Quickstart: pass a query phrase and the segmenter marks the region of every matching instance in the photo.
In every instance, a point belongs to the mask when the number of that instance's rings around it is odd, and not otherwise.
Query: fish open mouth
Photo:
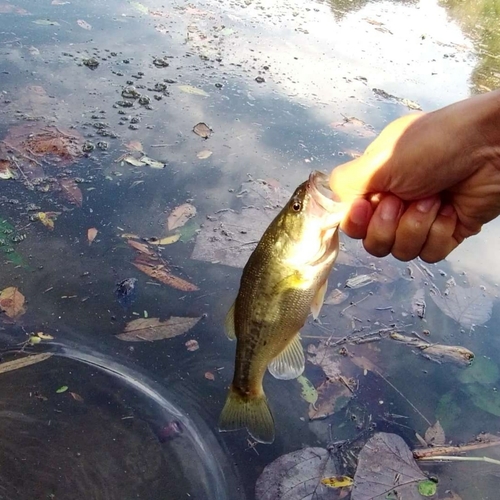
[[[341,221],[345,214],[346,208],[335,193],[330,189],[328,176],[322,172],[318,171],[312,171],[309,177],[309,181],[307,185],[307,189],[311,196],[311,198],[318,207],[316,208],[325,210],[328,214],[329,221],[332,226],[340,224]]]

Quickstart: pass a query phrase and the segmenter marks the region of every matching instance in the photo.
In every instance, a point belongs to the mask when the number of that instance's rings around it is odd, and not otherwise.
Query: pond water
[[[359,154],[388,122],[414,109],[430,110],[500,86],[500,1],[255,1],[74,1],[0,2],[0,234],[0,288],[15,302],[1,315],[0,339],[4,363],[43,353],[51,357],[1,374],[0,493],[1,498],[194,499],[255,499],[255,482],[266,466],[285,453],[346,440],[354,460],[336,460],[337,474],[354,475],[359,448],[376,430],[400,435],[412,450],[438,419],[449,445],[473,442],[480,433],[498,435],[500,359],[498,288],[499,221],[493,222],[444,261],[434,266],[369,257],[359,244],[342,237],[342,251],[329,282],[331,291],[341,291],[324,306],[319,322],[309,321],[301,333],[309,361],[304,376],[320,393],[314,407],[304,399],[300,382],[265,379],[265,388],[276,418],[277,438],[273,445],[254,444],[244,431],[218,434],[217,421],[234,368],[234,346],[223,334],[224,317],[236,294],[244,260],[277,206],[314,168],[327,171]],[[445,463],[423,462],[418,466],[439,481],[435,499],[497,499],[499,465],[466,461]],[[393,329],[416,340],[467,348],[476,356],[471,367],[424,358],[416,347],[387,338]],[[195,318],[182,334],[172,326],[163,327],[161,341],[135,335],[134,342],[119,337],[134,320]],[[167,219],[175,208],[185,204],[197,214],[178,229],[168,230]],[[346,498],[350,490],[327,489],[306,498]],[[500,459],[497,446],[470,451],[468,455]],[[325,387],[328,373],[343,384]],[[133,278],[119,289],[117,283]]]

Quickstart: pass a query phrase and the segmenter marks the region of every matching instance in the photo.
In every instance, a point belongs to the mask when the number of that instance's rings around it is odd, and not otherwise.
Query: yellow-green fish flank
[[[307,181],[300,185],[286,205],[268,227],[244,268],[237,297],[227,316],[225,325],[227,336],[237,339],[234,376],[226,403],[220,417],[219,430],[226,431],[246,427],[253,438],[259,442],[270,443],[274,441],[274,422],[261,384],[267,368],[274,377],[281,379],[292,379],[302,375],[305,360],[299,334],[310,311],[316,318],[319,313],[327,286],[327,279],[338,253],[339,246],[337,229],[343,214],[343,206],[335,200],[328,186],[328,178],[320,172],[313,172]]]

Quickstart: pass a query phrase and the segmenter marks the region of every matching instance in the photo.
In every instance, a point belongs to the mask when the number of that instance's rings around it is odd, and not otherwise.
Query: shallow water
[[[55,338],[27,348],[31,352],[53,352],[54,358],[1,376],[3,438],[0,450],[4,498],[245,498],[254,498],[254,483],[264,467],[277,457],[297,449],[355,437],[372,427],[401,435],[412,448],[437,417],[453,445],[473,440],[479,432],[497,433],[500,402],[496,402],[495,374],[464,382],[464,367],[434,363],[389,339],[346,347],[350,356],[340,358],[344,376],[357,380],[356,397],[326,419],[311,421],[297,381],[264,380],[277,424],[277,441],[271,446],[253,445],[244,432],[219,434],[215,426],[232,375],[234,347],[222,334],[224,317],[237,291],[241,268],[191,258],[196,234],[163,248],[160,252],[175,274],[199,286],[199,291],[187,292],[156,282],[131,265],[135,254],[121,235],[131,232],[145,238],[166,236],[165,222],[172,208],[189,201],[199,212],[191,223],[195,230],[220,210],[238,207],[240,186],[250,179],[266,179],[269,185],[292,191],[314,167],[327,171],[360,153],[386,123],[418,106],[427,111],[500,85],[498,2],[422,2],[214,2],[174,2],[0,3],[1,140],[8,144],[1,154],[16,158],[15,180],[1,180],[1,218],[14,228],[2,250],[1,287],[16,286],[26,298],[26,312],[12,321],[4,316],[0,340],[9,360],[31,332],[43,331]],[[320,324],[308,323],[302,332],[306,349],[322,340],[378,332],[394,325],[405,335],[429,329],[432,342],[466,347],[498,367],[498,248],[500,241],[497,220],[435,267],[375,259],[344,238],[345,246],[329,284],[350,293],[345,303],[324,306]],[[30,165],[15,143],[16,127],[29,124],[35,131],[55,126],[66,135],[79,134],[95,148],[82,157],[57,163],[42,154]],[[450,489],[464,498],[495,498],[496,466],[466,463],[426,464],[421,469],[439,477],[439,499]],[[152,342],[124,342],[116,338],[130,321],[144,316],[165,319],[171,316],[202,317],[195,327],[183,336]],[[480,293],[470,308],[474,321],[459,316],[463,303],[451,305],[453,320],[431,296],[433,290],[445,291],[448,279]],[[120,161],[131,141],[139,141],[147,156],[166,165],[162,170]],[[138,278],[135,302],[124,310],[114,292],[117,281]],[[122,90],[131,85],[151,102],[122,108]],[[344,289],[346,279],[365,274],[373,275],[374,282],[357,289]],[[316,387],[326,378],[321,368],[308,362],[305,374]],[[37,212],[59,212],[52,231],[31,216]],[[182,422],[183,435],[162,439],[163,431],[173,420]],[[423,321],[414,313],[415,295],[423,291],[427,308]],[[191,131],[201,121],[214,131],[206,141]],[[62,188],[61,179],[75,180],[83,200],[75,204],[75,191]],[[185,346],[186,340],[198,340],[199,349],[191,353]],[[97,238],[89,246],[87,229],[97,228]],[[368,358],[377,370],[350,361]],[[493,448],[479,453],[495,458],[498,452]],[[10,242],[11,234],[27,236],[19,242]],[[169,66],[154,66],[163,57]]]

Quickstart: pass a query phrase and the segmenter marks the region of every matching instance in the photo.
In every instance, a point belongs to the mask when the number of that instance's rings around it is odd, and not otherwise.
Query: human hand
[[[419,256],[427,262],[436,262],[444,258],[467,237],[479,233],[483,224],[500,215],[500,90],[468,99],[431,113],[405,116],[389,124],[368,148],[361,157],[338,167],[332,172],[330,182],[332,188],[342,200],[350,204],[349,213],[340,228],[353,238],[362,238],[366,250],[372,254],[381,257],[391,253],[400,260],[409,260]]]

